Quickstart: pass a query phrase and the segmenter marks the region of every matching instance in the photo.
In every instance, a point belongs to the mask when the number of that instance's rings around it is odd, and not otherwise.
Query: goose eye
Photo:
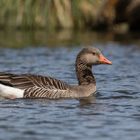
[[[96,53],[94,52],[91,54],[96,55]]]

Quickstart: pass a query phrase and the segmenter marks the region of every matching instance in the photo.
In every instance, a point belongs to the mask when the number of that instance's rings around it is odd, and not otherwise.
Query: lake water
[[[97,95],[86,99],[78,100],[74,99],[62,100],[55,100],[37,99],[33,100],[29,99],[8,100],[0,99],[0,140],[42,140],[46,139],[51,140],[103,140],[140,140],[140,48],[138,45],[130,44],[123,44],[110,41],[105,43],[89,43],[93,46],[100,48],[105,56],[113,62],[112,66],[105,65],[95,66],[93,69],[97,83]],[[47,75],[63,80],[71,84],[77,84],[77,80],[75,74],[75,67],[74,69],[75,58],[77,54],[81,49],[83,45],[74,45],[68,46],[60,44],[59,47],[49,47],[49,45],[39,46],[29,46],[22,48],[18,48],[0,47],[0,71],[3,71],[15,73],[29,73]]]

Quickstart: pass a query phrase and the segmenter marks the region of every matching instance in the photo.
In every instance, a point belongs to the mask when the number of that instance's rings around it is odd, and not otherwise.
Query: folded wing
[[[0,73],[0,83],[6,85],[21,89],[27,89],[33,87],[45,88],[54,89],[66,90],[68,87],[68,85],[62,81],[60,80],[55,79],[50,77],[46,77],[38,75],[34,76],[36,75],[31,75],[27,74],[19,75],[4,73]]]

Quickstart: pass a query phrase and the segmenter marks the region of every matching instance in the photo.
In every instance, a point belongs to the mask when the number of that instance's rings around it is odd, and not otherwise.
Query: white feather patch
[[[8,86],[1,84],[0,85],[0,95],[1,97],[13,99],[14,98],[23,98],[24,90],[23,90],[16,88]]]

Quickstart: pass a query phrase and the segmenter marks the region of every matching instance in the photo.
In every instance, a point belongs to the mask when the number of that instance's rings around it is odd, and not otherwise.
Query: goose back
[[[46,77],[38,75],[34,75],[26,74],[19,75],[6,73],[0,73],[0,83],[14,87],[21,89],[25,89],[30,88],[36,86],[42,88],[44,88],[49,87],[58,89],[65,90],[68,88],[68,84],[67,84],[64,82],[51,77]]]

